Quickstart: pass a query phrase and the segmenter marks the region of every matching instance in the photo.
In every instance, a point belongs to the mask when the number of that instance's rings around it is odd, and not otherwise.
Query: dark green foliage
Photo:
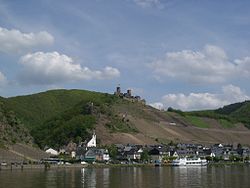
[[[223,160],[222,156],[220,157],[216,156],[211,159],[215,162],[218,162],[222,160]]]
[[[236,103],[225,106],[214,111],[217,113],[222,114],[229,115],[234,112],[236,111],[247,103],[250,103],[246,101],[247,102]]]
[[[95,123],[96,123],[96,119],[94,115],[90,115],[89,112],[84,104],[81,103],[52,119],[47,121],[43,124],[41,126],[37,127],[32,130],[32,135],[34,135],[35,141],[40,145],[38,146],[43,147],[46,145],[57,147],[64,145],[68,143],[72,140],[74,142],[79,143],[80,140],[84,140],[90,137],[90,133],[93,128]]]
[[[149,160],[150,158],[149,154],[147,150],[143,150],[142,154],[141,155],[141,161],[145,161],[144,162]]]
[[[246,127],[250,128],[250,101],[244,101],[246,102],[237,103],[225,106],[222,108],[217,109],[219,110],[215,110],[215,112],[221,114],[225,114],[229,116],[234,122],[242,122]]]
[[[230,155],[229,158],[230,161],[239,162],[237,161],[242,161],[243,160],[242,157],[238,156]]]
[[[228,128],[233,127],[235,123],[239,123],[239,122],[243,123],[246,127],[250,128],[250,101],[244,101],[246,102],[232,104],[230,105],[225,106],[222,108],[215,110],[197,111],[189,112],[185,112],[185,115],[190,115],[202,117],[206,117],[218,120],[221,124],[223,127]]]
[[[5,148],[5,143],[4,145],[3,141],[0,141],[0,148]]]
[[[5,108],[15,111],[18,117],[22,120],[24,124],[30,128],[33,128],[42,124],[46,121],[62,113],[71,108],[77,104],[81,102],[85,104],[91,102],[96,106],[103,104],[114,102],[117,98],[116,96],[100,93],[81,90],[52,90],[45,92],[31,95],[15,97],[5,99]]]
[[[0,102],[4,103],[4,107],[9,113],[7,117],[7,121],[11,120],[11,125],[15,125],[19,121],[11,114],[13,110],[17,116],[29,129],[37,144],[41,147],[46,145],[51,146],[58,147],[68,143],[71,140],[78,142],[80,140],[84,140],[90,136],[89,134],[96,124],[96,119],[101,112],[106,113],[110,107],[110,105],[120,99],[112,95],[81,90],[53,90],[45,92],[26,96],[13,97],[5,99],[0,97]],[[0,117],[1,119],[1,112]]]
[[[15,132],[23,131],[22,138],[29,137],[29,133],[25,132],[22,125],[25,125],[31,132],[36,142],[42,147],[46,145],[58,147],[67,143],[71,140],[78,143],[79,141],[84,140],[89,137],[98,121],[102,118],[110,130],[114,132],[138,132],[138,131],[128,118],[123,118],[123,114],[127,115],[127,112],[134,117],[143,118],[151,122],[157,120],[158,115],[152,111],[144,110],[140,103],[134,103],[120,99],[119,97],[112,95],[81,90],[53,90],[46,92],[25,96],[6,98],[7,99],[0,97],[0,122],[7,124],[15,130]],[[241,122],[250,127],[250,105],[249,100],[243,103],[227,106],[217,110],[213,110],[189,112],[184,112],[170,108],[167,110],[171,112],[180,114],[185,122],[185,117],[189,116],[194,117],[206,117],[216,119],[225,127],[230,127],[236,123]],[[2,135],[2,140],[12,140],[12,142],[18,142],[18,138],[9,139],[9,137],[15,135],[12,131],[10,133]]]
[[[243,105],[238,109],[231,113],[230,116],[234,118],[234,119],[239,121],[243,123],[249,128],[250,128],[250,102],[248,101],[244,102],[244,105]]]
[[[237,149],[240,150],[242,149],[242,145],[240,143],[237,145]]]
[[[176,142],[175,144],[172,140],[167,144],[170,146],[176,146]]]
[[[12,111],[7,111],[4,107],[3,99],[0,99],[0,144],[1,145],[0,147],[2,147],[6,144],[13,144],[18,142],[21,143],[32,143],[32,139],[28,131],[17,117],[15,113]]]
[[[178,109],[175,109],[171,107],[170,107],[166,110],[169,112],[173,112],[178,114],[182,116],[186,115],[184,114],[186,113]]]
[[[115,160],[117,156],[118,152],[118,151],[117,147],[113,144],[108,147],[109,154],[111,159]]]
[[[212,161],[213,159],[213,157],[209,156],[207,156],[205,157],[207,161]]]

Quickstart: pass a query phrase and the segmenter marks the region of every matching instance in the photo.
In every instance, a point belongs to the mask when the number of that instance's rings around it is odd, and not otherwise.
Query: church
[[[87,144],[87,148],[94,147],[96,147],[96,136],[95,132],[94,132],[91,139]]]

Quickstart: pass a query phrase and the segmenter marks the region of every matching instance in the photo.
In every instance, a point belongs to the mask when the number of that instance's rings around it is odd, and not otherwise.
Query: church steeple
[[[87,143],[87,147],[96,147],[96,136],[95,131],[94,129],[93,134],[91,140]]]

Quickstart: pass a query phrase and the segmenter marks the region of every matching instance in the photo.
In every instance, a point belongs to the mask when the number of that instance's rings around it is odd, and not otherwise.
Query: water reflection
[[[0,171],[0,187],[12,188],[17,187],[24,188],[40,188],[71,187],[89,188],[102,187],[106,188],[110,187],[118,188],[116,187],[127,188],[139,187],[148,188],[155,187],[159,188],[164,187],[176,188],[185,187],[226,187],[230,188],[237,187],[249,187],[250,183],[250,177],[249,179],[250,170],[250,166],[226,166],[216,167],[211,167],[141,167],[102,168],[64,169],[57,169],[45,171],[44,170],[4,171]]]
[[[190,187],[188,186],[194,187],[202,185],[202,181],[204,183],[206,180],[206,176],[202,176],[202,174],[206,174],[207,168],[208,167],[202,167],[196,166],[198,167],[176,167],[172,168],[171,175],[172,181],[172,185],[169,186],[176,187]]]
[[[110,173],[109,175],[110,168],[104,168],[103,171],[103,187],[109,187],[109,183]]]
[[[82,178],[82,187],[95,188],[96,186],[96,180],[97,182],[96,175],[96,170],[94,169],[87,168],[83,168],[82,170],[81,168]]]
[[[109,187],[110,177],[110,168],[97,169],[87,168],[82,168],[81,171],[81,178],[82,188],[91,187],[91,188],[96,187]]]

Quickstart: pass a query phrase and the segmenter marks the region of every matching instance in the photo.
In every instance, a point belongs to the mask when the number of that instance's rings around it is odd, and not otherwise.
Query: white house
[[[87,144],[87,147],[96,147],[96,136],[95,132],[94,132],[91,139]]]
[[[58,155],[59,154],[58,151],[55,150],[51,148],[50,148],[45,151],[45,152],[52,155]]]
[[[77,152],[73,151],[71,153],[71,158],[75,158],[76,157],[76,153]]]
[[[105,161],[109,161],[110,159],[109,153],[108,150],[105,150],[103,153],[103,160]]]

